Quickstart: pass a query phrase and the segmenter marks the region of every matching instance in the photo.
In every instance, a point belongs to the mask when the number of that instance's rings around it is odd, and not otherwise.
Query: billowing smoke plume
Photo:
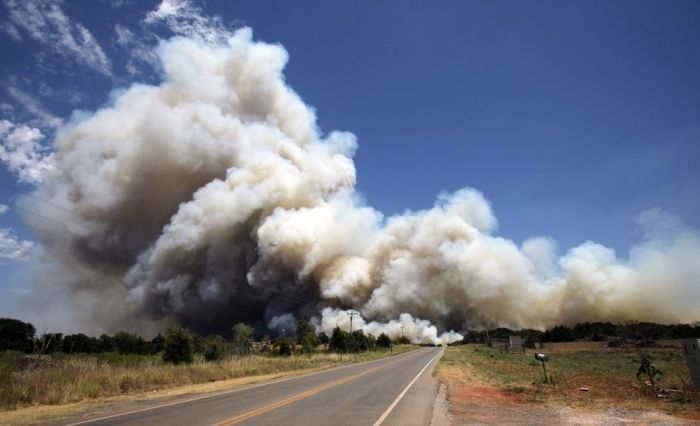
[[[611,249],[587,241],[559,258],[552,240],[537,237],[521,245],[494,235],[497,222],[484,195],[470,188],[439,196],[434,208],[387,218],[359,201],[355,192],[354,135],[342,132],[320,133],[313,110],[285,83],[282,71],[288,58],[282,46],[253,42],[250,29],[241,29],[223,45],[176,37],[159,47],[165,80],[157,87],[137,84],[114,94],[110,105],[93,113],[76,113],[55,137],[56,172],[41,184],[30,206],[52,221],[27,216],[29,224],[41,230],[46,251],[59,263],[73,293],[87,295],[93,302],[94,316],[108,329],[137,324],[143,329],[176,320],[199,331],[221,331],[239,320],[274,329],[298,317],[313,318],[321,329],[350,326],[343,309],[359,309],[356,325],[371,333],[385,331],[394,338],[403,333],[415,342],[445,342],[461,337],[455,333],[439,336],[437,331],[482,326],[537,327],[582,320],[625,320],[686,321],[700,319],[700,287],[693,284],[700,274],[700,238],[678,224],[655,234],[654,227],[663,215],[650,213],[641,219],[648,232],[643,243],[621,261]]]

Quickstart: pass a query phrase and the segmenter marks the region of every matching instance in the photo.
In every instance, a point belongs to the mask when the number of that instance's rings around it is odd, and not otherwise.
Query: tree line
[[[498,328],[487,330],[467,330],[461,343],[485,343],[487,338],[496,339],[506,339],[514,335],[520,335],[525,343],[585,341],[597,341],[602,342],[623,339],[643,340],[680,339],[700,338],[700,322],[689,324],[662,324],[647,322],[629,321],[623,323],[601,322],[586,322],[578,323],[572,326],[558,325],[544,331],[532,329],[522,329],[518,330],[506,328]]]
[[[244,356],[252,354],[255,350],[264,354],[286,356],[303,353],[309,354],[317,350],[318,345],[325,345],[329,351],[339,353],[352,353],[391,347],[394,344],[407,344],[409,340],[402,336],[394,342],[385,334],[376,337],[359,330],[348,333],[336,327],[330,337],[323,333],[317,333],[315,327],[307,321],[299,319],[295,337],[282,336],[272,339],[268,335],[263,336],[260,342],[255,343],[253,326],[242,323],[235,324],[228,339],[220,335],[201,336],[179,326],[172,326],[163,334],[159,334],[151,339],[145,339],[137,334],[125,331],[120,331],[113,335],[103,334],[99,337],[89,336],[82,333],[69,334],[55,333],[44,333],[37,336],[35,327],[31,323],[9,318],[0,318],[0,351],[12,350],[26,353],[45,354],[63,353],[68,354],[84,354],[117,353],[123,355],[161,355],[163,361],[177,364],[192,362],[196,354],[200,354],[206,361],[220,360],[228,356]]]

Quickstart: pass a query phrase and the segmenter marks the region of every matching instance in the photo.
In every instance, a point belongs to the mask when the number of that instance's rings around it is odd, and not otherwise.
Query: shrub
[[[293,349],[295,344],[294,340],[288,337],[281,337],[277,343],[279,347],[279,352],[278,350],[279,355],[286,356],[291,356],[293,353]]]
[[[640,356],[640,365],[636,374],[636,377],[639,382],[643,378],[647,378],[651,387],[652,392],[655,392],[656,388],[656,383],[661,377],[663,373],[652,364],[652,360],[650,356],[643,352]]]
[[[318,345],[318,340],[314,334],[310,334],[312,335],[306,335],[302,338],[301,342],[302,350],[305,353],[309,354],[313,352],[315,347]]]
[[[384,333],[382,333],[377,339],[377,346],[382,347],[387,347],[385,348],[391,347],[392,343],[390,338],[389,337],[389,336]]]
[[[405,344],[410,344],[410,340],[404,336],[400,336],[402,337],[397,338],[394,343],[398,345]]]
[[[204,359],[207,361],[212,361],[221,360],[224,355],[224,340],[222,336],[216,335],[207,337],[204,341]]]
[[[164,362],[170,362],[174,364],[185,363],[190,363],[193,361],[192,350],[192,338],[188,331],[179,326],[173,326],[167,330],[165,337],[165,346],[162,358]]]

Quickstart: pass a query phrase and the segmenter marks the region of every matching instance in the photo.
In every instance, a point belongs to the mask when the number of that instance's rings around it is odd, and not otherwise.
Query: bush
[[[306,335],[302,338],[301,342],[302,350],[305,353],[309,354],[313,352],[315,347],[318,345],[318,340],[315,335]]]
[[[324,333],[322,333],[318,336],[319,338],[320,343],[325,345],[329,344],[329,337]]]
[[[392,343],[390,338],[389,337],[389,336],[384,333],[382,333],[377,339],[377,346],[382,347],[388,348],[391,347]]]
[[[404,336],[400,336],[402,337],[397,338],[394,343],[398,345],[406,344],[410,344],[410,340]]]
[[[291,356],[293,353],[293,349],[295,345],[294,340],[288,337],[284,337],[279,339],[277,343],[279,347],[278,354],[284,356]]]
[[[189,332],[180,326],[173,326],[167,330],[165,337],[165,346],[162,358],[164,362],[169,362],[174,364],[185,363],[190,363],[193,361],[192,350],[192,338]]]
[[[207,361],[212,361],[221,360],[224,355],[224,340],[222,336],[216,335],[207,337],[204,341],[204,359]]]
[[[351,334],[352,350],[354,352],[362,352],[375,349],[376,344],[376,339],[372,334],[368,335],[364,334],[363,330],[356,330]]]

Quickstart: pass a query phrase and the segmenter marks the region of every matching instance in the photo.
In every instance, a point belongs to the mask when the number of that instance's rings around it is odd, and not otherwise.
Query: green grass
[[[636,380],[636,373],[640,363],[640,353],[636,351],[587,350],[583,351],[572,350],[549,354],[551,359],[547,364],[547,372],[554,380],[554,385],[545,383],[541,363],[533,359],[532,352],[528,355],[509,353],[478,345],[449,347],[441,360],[437,374],[452,386],[487,386],[515,394],[530,402],[559,404],[577,407],[602,408],[618,407],[644,409],[651,408],[673,413],[700,413],[700,400],[695,392],[683,384],[691,382],[683,355],[679,348],[646,348],[642,350],[651,355],[654,365],[664,373],[658,384],[661,389],[680,390],[684,392],[661,392],[661,398],[651,392],[648,386]],[[589,387],[589,392],[580,391],[581,387]]]
[[[234,357],[214,362],[204,362],[200,357],[192,364],[175,365],[163,363],[159,356],[105,354],[91,355],[73,355],[57,354],[49,356],[26,356],[20,353],[8,352],[0,353],[0,410],[11,410],[27,406],[63,404],[132,393],[149,392],[181,386],[247,377],[293,372],[301,372],[355,362],[367,361],[390,355],[387,351],[372,351],[358,354],[336,354],[324,352],[287,357],[256,355],[245,357]],[[405,352],[413,348],[408,346],[396,346],[393,354]]]

